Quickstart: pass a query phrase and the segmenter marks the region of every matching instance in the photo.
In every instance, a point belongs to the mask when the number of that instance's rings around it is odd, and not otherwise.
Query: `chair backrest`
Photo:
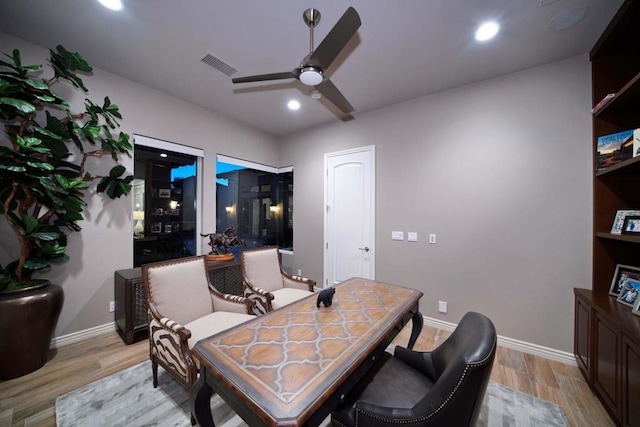
[[[479,415],[481,406],[491,373],[497,346],[497,336],[495,327],[490,319],[481,314],[473,312],[467,312],[450,337],[436,349],[426,355],[431,359],[428,363],[432,369],[429,375],[434,383],[433,387],[417,405],[414,409],[415,413],[423,413],[432,412],[433,407],[444,406],[436,417],[447,425],[474,425]]]
[[[280,264],[278,247],[274,246],[252,249],[247,249],[240,252],[240,261],[243,280],[254,286],[270,292],[280,289],[284,287]]]
[[[142,273],[149,304],[154,306],[159,314],[183,325],[213,312],[213,305],[209,291],[209,285],[204,257],[189,257],[142,265]]]

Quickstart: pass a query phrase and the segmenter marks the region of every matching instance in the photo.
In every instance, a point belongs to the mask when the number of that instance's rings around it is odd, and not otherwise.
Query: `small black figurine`
[[[333,297],[335,293],[335,288],[331,287],[332,288],[325,289],[321,291],[318,295],[317,300],[317,307],[319,308],[321,303],[323,303],[325,307],[327,307],[331,306]]]

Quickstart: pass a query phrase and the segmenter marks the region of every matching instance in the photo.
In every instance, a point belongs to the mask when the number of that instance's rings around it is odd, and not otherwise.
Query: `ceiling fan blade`
[[[294,71],[266,74],[234,78],[232,80],[233,83],[242,83],[263,81],[278,80],[283,79],[298,78],[299,72]]]
[[[327,69],[335,59],[344,47],[353,36],[361,25],[361,21],[359,15],[353,7],[349,7],[339,20],[312,54],[305,65],[317,67],[323,70]]]
[[[326,77],[320,84],[315,87],[323,96],[339,109],[345,113],[350,113],[354,111],[353,107],[346,99],[333,83]]]

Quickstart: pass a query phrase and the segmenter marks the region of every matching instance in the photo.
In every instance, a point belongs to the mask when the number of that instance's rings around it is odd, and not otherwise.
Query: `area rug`
[[[189,393],[160,368],[158,388],[154,389],[152,385],[150,361],[146,361],[58,397],[55,406],[57,427],[158,426],[190,427]],[[507,426],[511,427],[558,426],[564,427],[568,425],[562,409],[556,405],[490,381],[485,397],[478,424],[480,426]],[[243,427],[248,425],[215,394],[211,400],[212,409],[215,425],[219,427]],[[330,421],[328,417],[322,424],[323,427],[330,426]]]

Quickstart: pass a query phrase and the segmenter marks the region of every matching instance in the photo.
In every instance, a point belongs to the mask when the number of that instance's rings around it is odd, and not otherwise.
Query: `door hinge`
[[[326,212],[329,213],[330,211],[330,205],[327,205],[326,208]]]
[[[326,249],[328,249],[328,242],[325,243]]]

